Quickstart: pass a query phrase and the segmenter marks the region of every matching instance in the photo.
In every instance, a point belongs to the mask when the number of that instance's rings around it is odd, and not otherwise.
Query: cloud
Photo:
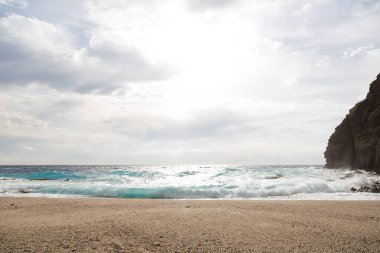
[[[230,7],[231,5],[235,4],[240,1],[238,0],[192,0],[194,1],[189,1],[190,8],[193,10],[198,10],[196,11],[202,10],[217,9]]]
[[[54,88],[58,90],[67,90],[82,93],[97,93],[108,94],[123,89],[124,83],[164,79],[166,75],[165,68],[161,66],[156,66],[142,57],[140,53],[131,48],[123,49],[112,47],[95,46],[88,48],[78,48],[73,41],[72,36],[62,27],[45,22],[35,18],[28,18],[13,14],[0,19],[0,70],[2,74],[0,78],[0,85],[27,85],[33,83],[40,83]]]
[[[145,114],[134,114],[126,116],[111,118],[104,121],[104,124],[113,131],[137,140],[152,141],[182,141],[200,139],[228,138],[230,136],[237,136],[247,134],[247,132],[255,132],[255,125],[252,121],[251,117],[241,112],[235,111],[225,108],[208,108],[210,109],[192,112],[184,119],[171,118],[166,116],[160,117],[153,115],[149,116]]]
[[[362,54],[362,53],[370,50],[374,48],[374,46],[372,45],[368,46],[362,46],[354,49],[348,50],[343,52],[343,57],[344,59],[357,56],[357,55]]]
[[[20,128],[34,130],[37,128],[45,128],[49,127],[47,122],[33,117],[24,113],[20,113],[14,112],[12,113],[4,111],[6,112],[0,112],[2,117],[1,119],[3,128],[10,128],[8,129]]]
[[[25,8],[29,5],[28,4],[27,0],[0,0],[0,9],[2,5],[8,6],[12,6],[20,8]]]

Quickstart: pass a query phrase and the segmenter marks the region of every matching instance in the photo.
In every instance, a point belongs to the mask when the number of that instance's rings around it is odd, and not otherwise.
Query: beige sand
[[[380,252],[380,201],[218,201],[142,200],[114,199],[58,199],[36,198],[0,198],[0,252],[177,252]]]

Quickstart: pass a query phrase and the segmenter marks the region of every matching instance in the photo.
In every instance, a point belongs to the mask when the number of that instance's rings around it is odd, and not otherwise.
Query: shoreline
[[[0,202],[0,252],[163,252],[306,252],[377,252],[380,246],[380,238],[377,231],[380,226],[380,201],[364,200],[343,200],[339,201],[329,200],[217,200],[133,199],[99,198],[49,198],[27,197],[1,197]]]
[[[27,196],[21,195],[0,196],[0,200],[9,198],[20,199],[74,199],[85,199],[104,200],[108,199],[119,200],[137,200],[146,201],[151,200],[174,201],[227,201],[225,202],[232,201],[259,201],[267,202],[276,201],[280,202],[285,201],[299,201],[312,202],[316,201],[325,202],[323,201],[332,202],[347,202],[376,201],[380,201],[380,199],[376,198],[364,198],[352,199],[346,198],[338,199],[330,198],[332,199],[303,198],[283,198],[275,196],[276,197],[251,198],[196,198],[188,199],[182,198],[175,199],[177,198],[135,198],[113,197],[91,196],[72,195],[68,196],[59,196],[55,195],[51,196],[30,196],[27,192]],[[380,195],[379,193],[367,193],[370,195]],[[351,193],[354,194],[359,194],[357,193]]]

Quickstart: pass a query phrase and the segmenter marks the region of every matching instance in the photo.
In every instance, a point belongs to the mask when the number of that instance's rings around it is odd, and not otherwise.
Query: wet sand
[[[142,200],[120,199],[78,199],[18,198],[0,198],[0,252],[380,252],[380,201],[258,201],[248,200],[236,201],[226,200]]]

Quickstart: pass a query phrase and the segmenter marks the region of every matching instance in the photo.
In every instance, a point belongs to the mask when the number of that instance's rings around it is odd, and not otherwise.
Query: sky
[[[351,107],[364,98],[372,81],[380,71],[380,1],[373,0],[145,0],[0,0],[0,164],[131,164],[160,165],[217,164],[325,164],[323,154],[329,137]]]

